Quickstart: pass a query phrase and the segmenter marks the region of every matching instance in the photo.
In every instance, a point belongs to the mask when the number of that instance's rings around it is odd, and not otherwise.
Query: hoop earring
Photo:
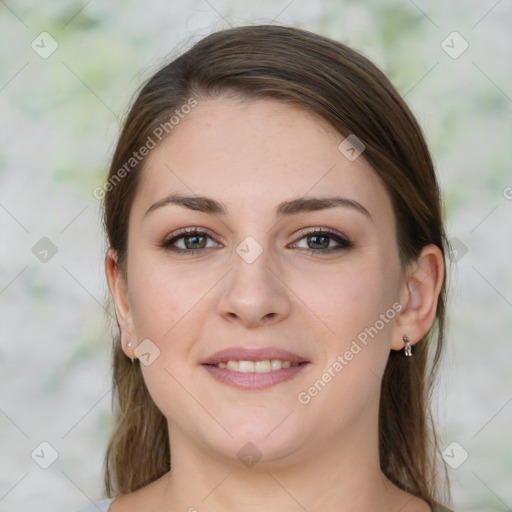
[[[405,342],[404,351],[406,357],[411,357],[412,355],[412,348],[410,340],[405,334],[403,337],[403,341]]]

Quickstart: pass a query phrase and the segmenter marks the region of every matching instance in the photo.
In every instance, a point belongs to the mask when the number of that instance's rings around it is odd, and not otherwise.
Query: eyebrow
[[[367,209],[360,203],[352,199],[338,196],[320,197],[302,197],[282,202],[276,207],[276,216],[280,217],[299,214],[299,213],[315,211],[332,208],[339,207],[351,208],[363,214],[373,220],[371,215]],[[187,196],[176,194],[172,194],[159,200],[150,206],[145,213],[144,216],[155,210],[168,205],[176,205],[191,210],[215,215],[226,216],[228,212],[227,206],[223,203],[208,197],[199,195],[191,196]]]

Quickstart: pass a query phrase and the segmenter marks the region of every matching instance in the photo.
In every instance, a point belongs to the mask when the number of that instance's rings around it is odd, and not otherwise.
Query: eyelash
[[[316,228],[316,229],[300,233],[300,237],[296,240],[299,241],[304,238],[318,236],[327,237],[339,244],[337,247],[321,250],[305,248],[300,248],[312,254],[321,255],[330,254],[342,250],[346,250],[352,248],[353,244],[349,239],[334,232],[324,229]],[[196,228],[188,228],[181,231],[171,238],[166,240],[161,244],[162,248],[178,254],[185,254],[193,255],[201,253],[210,248],[194,249],[180,249],[172,246],[179,240],[195,236],[205,236],[209,238],[213,238],[208,233],[201,231]]]

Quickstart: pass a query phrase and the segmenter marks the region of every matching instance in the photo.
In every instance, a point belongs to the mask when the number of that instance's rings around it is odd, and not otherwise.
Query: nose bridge
[[[219,304],[219,314],[227,318],[234,319],[246,324],[255,325],[261,322],[267,322],[271,319],[278,320],[283,318],[289,314],[290,306],[289,298],[286,289],[276,275],[279,271],[270,251],[257,241],[254,237],[248,236],[236,248],[232,255],[232,265],[233,269],[229,274]]]
[[[260,284],[259,289],[262,290],[272,285],[269,281],[269,275],[272,275],[269,250],[261,245],[252,237],[246,237],[236,248],[232,258],[233,270],[231,278],[233,285],[240,285],[253,287]]]

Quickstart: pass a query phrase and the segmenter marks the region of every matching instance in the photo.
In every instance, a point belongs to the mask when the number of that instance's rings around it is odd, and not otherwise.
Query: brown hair
[[[227,92],[233,92],[243,98],[272,98],[312,111],[327,121],[342,135],[355,134],[365,145],[364,157],[382,180],[392,200],[397,223],[397,243],[402,265],[414,261],[426,244],[436,244],[444,255],[445,239],[439,189],[430,155],[421,131],[412,113],[386,76],[365,57],[340,42],[297,28],[269,25],[239,27],[214,33],[204,38],[183,54],[159,70],[142,88],[127,117],[112,160],[104,203],[104,221],[110,247],[116,251],[121,270],[126,259],[129,213],[145,161],[135,162],[129,159],[165,126],[172,137],[169,119],[192,99],[215,97]],[[440,497],[438,448],[430,410],[431,390],[444,339],[445,287],[444,282],[437,304],[436,320],[429,332],[414,348],[414,358],[405,358],[401,352],[391,351],[382,382],[379,418],[379,445],[381,470],[395,485],[431,503]],[[155,480],[169,470],[171,462],[166,420],[153,402],[146,388],[138,361],[133,365],[123,352],[119,340],[115,338],[113,346],[113,374],[116,423],[107,450],[105,462],[105,492],[110,496],[131,492]],[[118,180],[121,171],[128,161],[132,167]]]

